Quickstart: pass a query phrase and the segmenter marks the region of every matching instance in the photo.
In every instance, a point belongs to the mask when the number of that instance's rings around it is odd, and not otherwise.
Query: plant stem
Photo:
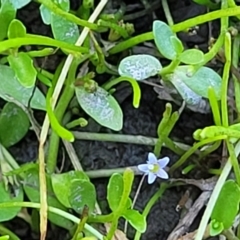
[[[233,16],[240,15],[240,7],[233,7],[235,8],[230,8],[213,11],[187,20],[177,24],[172,25],[171,28],[174,32],[178,32],[183,31],[194,26],[198,25],[217,19],[224,17],[228,17]],[[152,31],[147,33],[141,34],[137,36],[131,38],[125,41],[121,42],[109,50],[109,54],[115,54],[119,52],[121,52],[129,48],[143,42],[153,40],[153,35]]]
[[[0,208],[2,209],[6,208],[19,207],[25,207],[38,209],[42,206],[41,205],[40,203],[26,202],[3,202],[5,203],[0,203]],[[77,224],[79,223],[79,219],[73,215],[60,209],[54,207],[48,206],[48,208],[47,210],[52,213],[54,213],[67,219]],[[105,240],[104,239],[103,235],[91,226],[87,224],[85,224],[84,228],[98,238],[98,239],[103,240]]]
[[[159,190],[154,194],[148,202],[142,214],[146,218],[149,213],[151,209],[156,202],[163,194],[168,187],[169,189],[169,185],[166,183],[162,183],[160,186]],[[135,235],[134,240],[139,240],[141,236],[141,233],[137,231]]]
[[[34,35],[27,34],[26,37],[10,39],[2,41],[1,40],[0,48],[0,52],[3,52],[11,48],[14,48],[19,47],[25,45],[36,45],[49,46],[53,46],[59,48],[61,48],[70,52],[74,52],[87,53],[89,52],[89,49],[82,47],[78,47],[72,44],[70,44],[60,41],[47,37],[42,36]]]
[[[76,24],[84,27],[88,27],[89,29],[96,30],[98,29],[98,25],[90,22],[86,20],[81,19],[72,14],[69,13],[63,10],[56,5],[53,1],[49,0],[38,0],[38,2],[42,4],[49,9],[49,10],[57,15],[61,16],[66,19],[70,21],[71,22],[76,23]]]

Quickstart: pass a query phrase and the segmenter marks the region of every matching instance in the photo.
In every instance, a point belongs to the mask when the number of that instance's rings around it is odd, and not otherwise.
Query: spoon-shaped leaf
[[[139,54],[139,55],[128,56],[121,61],[118,70],[120,75],[126,77],[130,77],[139,81],[146,79],[152,76],[155,76],[162,68],[162,66],[158,59],[150,55],[143,54]]]
[[[108,93],[107,91],[100,87],[97,87],[96,91],[92,93],[87,92],[84,88],[85,87],[76,87],[75,90],[77,98],[78,101],[83,110],[88,114],[96,121],[103,126],[107,127],[113,130],[118,131],[122,129],[123,123],[123,114],[121,109],[118,103],[113,96]]]

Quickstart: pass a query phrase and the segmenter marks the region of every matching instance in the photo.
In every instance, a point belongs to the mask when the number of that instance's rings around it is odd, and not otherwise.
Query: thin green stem
[[[213,11],[187,20],[177,24],[174,24],[171,28],[174,32],[178,32],[183,31],[197,25],[203,24],[203,23],[207,22],[224,17],[228,17],[233,16],[240,15],[240,7],[236,7],[234,8],[230,8]],[[137,36],[131,38],[118,44],[111,49],[109,50],[109,54],[115,54],[119,52],[121,52],[125,50],[143,42],[153,40],[153,35],[152,31],[147,33],[141,34]]]
[[[226,137],[225,135],[221,135],[223,136],[218,136],[211,138],[206,139],[193,145],[185,154],[181,156],[179,160],[174,164],[171,167],[169,171],[171,173],[184,164],[191,155],[199,148],[209,143],[219,141],[227,138]]]
[[[17,235],[16,235],[11,231],[5,227],[1,224],[0,225],[0,236],[7,235],[8,235],[10,240],[20,240],[20,237],[19,239]]]
[[[79,61],[75,60],[76,61],[73,61],[71,66],[69,70],[68,77],[66,84],[55,111],[55,116],[58,121],[61,122],[63,116],[66,110],[68,105],[72,98],[74,94],[74,88],[72,84],[75,80],[75,76]],[[53,131],[52,132],[50,139],[48,152],[46,161],[47,165],[47,168],[49,173],[53,173],[55,170],[57,161],[58,149],[60,139],[57,133]],[[56,74],[55,78],[58,79],[58,74]]]
[[[141,91],[139,86],[136,80],[129,77],[119,77],[115,79],[113,79],[109,81],[103,85],[102,86],[105,90],[109,90],[111,88],[115,85],[119,84],[121,82],[126,81],[130,83],[133,89],[133,106],[138,109],[141,96]]]
[[[3,202],[5,203],[0,203],[0,208],[2,209],[6,208],[19,207],[26,207],[31,208],[40,209],[40,203],[26,202]],[[48,211],[52,213],[54,213],[67,219],[77,224],[78,224],[80,220],[76,217],[75,216],[60,209],[54,207],[48,206]],[[104,240],[104,236],[99,232],[91,226],[87,224],[85,224],[84,228],[98,238],[102,240]]]
[[[38,0],[38,2],[42,4],[50,10],[57,15],[61,16],[66,19],[70,21],[71,22],[76,23],[76,24],[84,27],[88,27],[89,29],[96,30],[98,29],[98,25],[90,22],[86,20],[81,19],[72,14],[69,13],[63,10],[56,5],[53,1],[49,0]]]
[[[174,24],[174,23],[169,7],[167,0],[162,0],[162,5],[167,21],[169,26],[175,25]]]
[[[0,52],[3,52],[11,48],[14,48],[26,45],[54,46],[54,47],[61,48],[68,51],[69,52],[73,52],[88,53],[89,51],[89,49],[83,47],[79,47],[72,44],[70,44],[60,41],[47,37],[35,35],[31,35],[27,34],[26,37],[10,39],[2,41],[0,45]]]
[[[229,156],[233,169],[235,174],[236,180],[239,186],[240,186],[240,170],[238,160],[236,156],[234,151],[234,147],[232,143],[228,140],[230,139],[226,139],[227,146],[230,157]]]
[[[156,202],[163,194],[169,186],[167,183],[162,183],[160,186],[159,190],[154,194],[148,202],[142,214],[145,217],[147,217],[151,209]],[[141,236],[141,233],[137,231],[135,235],[134,240],[139,240]]]
[[[227,32],[225,36],[225,55],[226,61],[224,65],[222,80],[221,97],[221,104],[222,120],[222,124],[225,128],[226,127],[229,125],[228,120],[228,109],[227,100],[228,86],[228,82],[231,64],[231,38],[230,33]]]

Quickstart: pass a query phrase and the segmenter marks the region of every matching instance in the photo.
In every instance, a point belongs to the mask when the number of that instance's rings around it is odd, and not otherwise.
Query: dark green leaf
[[[25,106],[28,106],[28,102],[31,97],[34,88],[27,88],[21,85],[17,79],[14,72],[9,66],[1,65],[0,66],[0,80],[1,78],[0,85],[0,97],[6,100],[7,102],[7,96],[13,97],[15,100],[21,103]],[[31,101],[31,107],[35,109],[45,110],[46,108],[46,103],[44,95],[42,94],[38,88],[36,88],[33,97]]]
[[[15,202],[19,202],[23,201],[23,191],[21,187],[11,186],[10,185],[7,191],[5,188],[5,184],[2,182],[0,182],[0,203],[10,202],[14,203]],[[20,212],[21,208],[22,207],[10,207],[8,208],[0,208],[0,222],[8,221],[9,220],[13,218]]]
[[[71,206],[69,202],[69,198],[71,185],[73,180],[89,180],[85,173],[81,171],[71,171],[66,173],[60,174],[53,174],[51,177],[52,184],[53,190],[56,196],[61,203],[66,207],[70,208]]]
[[[34,86],[36,80],[37,72],[34,66],[33,65],[33,61],[30,56],[27,53],[21,52],[16,55],[9,55],[8,58],[9,63],[11,67],[14,71],[18,79],[18,80],[21,84],[22,85],[27,88],[30,88]]]
[[[129,56],[125,58],[121,61],[118,69],[119,75],[132,78],[139,81],[149,78],[149,77],[157,75],[162,68],[162,66],[158,59],[150,55],[144,54],[138,54],[140,55],[135,55]]]
[[[107,198],[109,206],[112,211],[116,210],[119,206],[120,201],[123,193],[123,178],[121,174],[116,173],[112,175],[109,181],[107,189]]]
[[[20,141],[25,135],[28,131],[29,127],[29,121],[27,116],[25,112],[19,107],[13,103],[6,103],[0,115],[0,142],[6,147],[12,146],[13,145]]]
[[[39,175],[37,170],[35,169],[30,169],[26,174],[26,176],[24,180],[24,188],[25,192],[30,200],[30,201],[35,202],[40,202],[39,181]],[[67,210],[58,200],[54,194],[51,183],[50,177],[47,175],[46,179],[47,181],[47,199],[48,205],[62,210],[65,211]],[[65,218],[54,213],[49,212],[48,215],[49,220],[55,224],[66,229],[71,229],[73,225],[71,221]]]
[[[183,63],[191,65],[198,64],[202,63],[204,60],[204,56],[203,52],[197,49],[187,49],[189,50],[185,50],[179,57],[179,60]]]
[[[166,58],[172,60],[176,58],[177,54],[176,49],[175,51],[175,46],[172,42],[171,37],[175,36],[170,27],[164,22],[157,20],[153,22],[153,30],[154,40],[157,47],[161,54]]]
[[[88,206],[89,210],[89,212],[92,212],[94,210],[96,201],[96,193],[94,185],[90,182],[85,180],[74,180],[71,182],[69,198],[69,202],[72,208],[78,213],[82,213],[82,211],[85,206]]]
[[[123,216],[132,226],[133,227],[138,231],[142,233],[144,233],[146,230],[147,225],[146,220],[146,218],[141,214],[137,211],[132,209],[129,209],[124,212]]]
[[[8,37],[9,39],[14,38],[21,37],[25,37],[26,33],[26,29],[24,25],[23,26],[22,22],[16,19],[15,19],[13,20],[12,20],[9,26],[8,31]]]
[[[103,126],[107,127],[113,130],[118,131],[122,129],[123,123],[123,114],[121,109],[118,103],[113,96],[108,93],[107,91],[100,87],[97,87],[96,91],[91,93],[87,92],[84,88],[85,87],[76,87],[75,90],[77,99],[80,105],[84,111],[88,114],[96,121]]]
[[[10,0],[9,0],[2,1],[2,2],[0,10],[0,30],[1,28],[0,35],[0,40],[2,40],[7,37],[8,28],[10,23],[16,16],[16,10]]]
[[[224,229],[227,229],[231,227],[239,209],[240,197],[240,189],[236,182],[232,180],[227,180],[229,181],[226,181],[222,188],[215,205],[210,219],[214,220],[219,223],[223,223]]]

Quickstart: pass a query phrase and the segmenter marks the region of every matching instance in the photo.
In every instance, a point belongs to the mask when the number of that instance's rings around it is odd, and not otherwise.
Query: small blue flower
[[[155,155],[154,154],[150,152],[148,155],[148,157],[147,164],[142,164],[138,165],[138,169],[143,172],[146,174],[144,175],[148,175],[148,183],[151,184],[154,182],[157,177],[164,179],[168,179],[169,177],[167,173],[164,169],[166,167],[170,160],[168,157],[165,157],[161,159],[157,159]]]

